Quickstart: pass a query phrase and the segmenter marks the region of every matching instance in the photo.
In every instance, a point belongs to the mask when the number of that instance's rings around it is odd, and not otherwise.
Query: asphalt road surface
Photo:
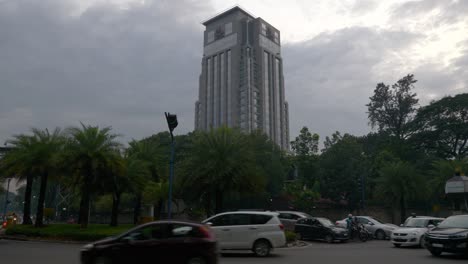
[[[230,253],[224,254],[220,261],[221,264],[237,263],[248,264],[306,264],[317,263],[338,264],[355,263],[364,264],[369,263],[386,264],[384,263],[398,264],[411,263],[409,264],[456,263],[467,263],[468,257],[447,254],[439,258],[432,257],[428,251],[424,249],[410,248],[393,248],[388,241],[371,241],[364,243],[359,242],[340,244],[330,244],[315,242],[306,247],[281,249],[276,250],[272,256],[267,258],[257,258],[249,253]],[[4,240],[0,240],[0,263],[11,264],[79,264],[78,256],[80,245],[72,244],[45,243],[35,242],[24,242]]]

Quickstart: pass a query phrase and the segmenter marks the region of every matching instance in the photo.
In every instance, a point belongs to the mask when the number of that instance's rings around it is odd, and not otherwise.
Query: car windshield
[[[334,226],[334,225],[329,219],[323,218],[317,218],[317,219],[322,225],[327,227],[330,226]]]
[[[415,218],[411,218],[407,220],[404,225],[406,227],[416,227],[420,228],[428,226],[427,225],[428,220],[427,219]]]
[[[468,228],[468,215],[465,215],[461,216],[453,216],[446,219],[439,224],[438,227],[443,228]]]

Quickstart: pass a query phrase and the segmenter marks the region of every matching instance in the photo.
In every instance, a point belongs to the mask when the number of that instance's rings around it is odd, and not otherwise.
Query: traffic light
[[[177,119],[177,115],[166,112],[165,114],[166,118],[169,128],[170,132],[172,133],[175,128],[177,127],[178,123]]]

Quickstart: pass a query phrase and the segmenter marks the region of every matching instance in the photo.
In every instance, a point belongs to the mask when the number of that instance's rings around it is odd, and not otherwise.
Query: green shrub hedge
[[[287,243],[291,243],[295,241],[296,241],[297,237],[296,233],[289,231],[285,231],[285,234]]]
[[[29,226],[17,225],[6,230],[6,235],[17,235],[38,238],[42,238],[58,240],[88,241],[98,240],[103,238],[120,234],[133,227],[132,225],[123,225],[116,227],[111,227],[107,225],[102,225],[96,224],[90,225],[85,229],[81,229],[80,225],[70,224],[52,224],[40,228],[36,228],[33,226]]]

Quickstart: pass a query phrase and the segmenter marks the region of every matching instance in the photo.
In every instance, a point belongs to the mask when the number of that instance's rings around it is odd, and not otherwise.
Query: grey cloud
[[[323,138],[337,130],[354,134],[364,134],[368,132],[366,109],[365,105],[375,86],[379,82],[382,75],[392,80],[401,76],[390,76],[381,73],[375,72],[374,67],[383,61],[386,54],[403,49],[422,36],[405,32],[387,31],[365,28],[348,28],[331,33],[323,33],[308,41],[285,46],[284,51],[285,77],[287,96],[290,105],[291,135],[296,135],[301,127],[305,125],[319,134]]]
[[[197,94],[202,41],[202,27],[199,22],[213,13],[210,6],[194,1],[147,1],[142,5],[133,5],[124,10],[108,5],[93,6],[79,16],[73,15],[74,7],[70,1],[53,0],[39,1],[15,1],[0,3],[0,110],[0,140],[4,140],[13,134],[25,132],[28,127],[48,127],[77,125],[79,121],[102,125],[112,125],[118,133],[125,135],[125,139],[142,137],[166,129],[163,112],[168,111],[178,113],[180,121],[179,134],[193,129],[193,109]]]
[[[392,12],[391,20],[395,21],[404,20],[418,20],[420,15],[424,15],[436,10],[438,11],[431,22],[434,25],[449,24],[461,21],[466,20],[468,11],[468,1],[460,0],[421,0],[419,1],[411,1],[400,4],[395,5]]]

